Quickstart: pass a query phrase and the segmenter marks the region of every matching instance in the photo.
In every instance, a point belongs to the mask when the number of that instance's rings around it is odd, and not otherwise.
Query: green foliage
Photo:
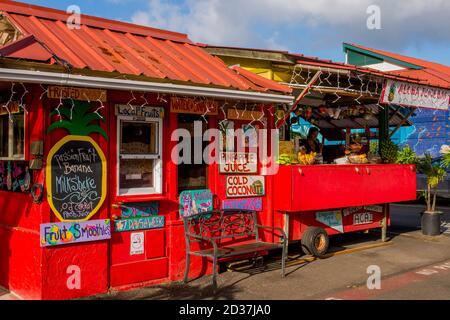
[[[278,164],[283,165],[290,165],[296,162],[295,161],[294,155],[288,154],[281,154],[280,156],[279,154],[279,159],[277,161]]]
[[[417,154],[408,146],[406,146],[398,153],[396,162],[399,164],[416,164],[418,159]]]
[[[433,212],[435,211],[436,207],[437,187],[441,182],[445,180],[447,173],[445,169],[439,165],[433,163],[433,159],[430,154],[426,154],[425,157],[418,159],[417,164],[417,168],[419,173],[426,175],[427,179],[427,189],[425,192],[425,199],[427,203],[427,210]]]
[[[376,141],[370,141],[370,146],[369,144],[370,150],[370,154],[374,154],[372,155],[378,154],[379,148],[379,143]]]
[[[93,133],[97,133],[103,136],[108,141],[108,137],[105,131],[97,124],[93,124],[93,122],[102,121],[106,120],[96,112],[89,112],[92,106],[90,102],[76,101],[65,100],[62,106],[52,111],[50,115],[52,117],[56,116],[59,118],[49,126],[48,133],[49,133],[57,129],[65,129],[72,135],[88,136]]]
[[[442,166],[445,168],[450,168],[450,153],[446,153],[448,154],[444,154],[442,162]]]
[[[384,163],[396,163],[399,151],[399,150],[398,146],[394,143],[393,143],[391,139],[387,139],[381,143],[380,154],[381,157]]]

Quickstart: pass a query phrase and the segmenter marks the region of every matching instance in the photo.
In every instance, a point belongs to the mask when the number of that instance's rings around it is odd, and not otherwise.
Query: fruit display
[[[295,158],[295,155],[293,154],[289,154],[283,153],[285,154],[280,154],[279,158],[277,161],[278,164],[283,165],[287,165],[298,164],[298,162]]]
[[[384,141],[383,141],[380,146],[380,154],[382,159],[384,163],[396,163],[399,151],[399,150],[398,146],[389,139]]]
[[[298,162],[302,165],[313,165],[316,159],[317,153],[313,152],[312,152],[308,154],[300,152],[298,155]]]
[[[351,164],[365,164],[369,163],[369,161],[366,154],[362,154],[364,155],[354,155],[348,156],[348,159]]]

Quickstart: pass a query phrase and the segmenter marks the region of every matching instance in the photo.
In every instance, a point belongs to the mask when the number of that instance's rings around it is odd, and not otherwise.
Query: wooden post
[[[384,105],[384,108],[380,108],[378,120],[379,120],[379,151],[381,155],[381,143],[389,139],[389,105]]]
[[[386,242],[387,240],[387,232],[388,220],[389,208],[389,204],[384,204],[383,206],[383,210],[382,229],[382,242]]]
[[[306,96],[317,81],[323,72],[319,71],[312,77],[310,81],[297,98],[293,105],[287,113],[282,121],[276,124],[276,128],[279,129],[283,126],[290,117],[291,112],[295,111],[296,108],[302,99]]]
[[[288,241],[289,237],[290,221],[290,216],[288,212],[284,212],[284,228],[283,228],[285,232],[287,239]]]

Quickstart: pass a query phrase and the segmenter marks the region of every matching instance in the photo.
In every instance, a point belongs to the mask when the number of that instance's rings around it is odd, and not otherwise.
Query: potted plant
[[[424,157],[419,159],[417,165],[418,171],[426,176],[427,180],[427,188],[424,193],[427,208],[425,212],[422,213],[422,231],[424,235],[435,236],[440,235],[441,220],[440,216],[443,213],[436,210],[437,187],[446,177],[447,173],[444,167],[433,163],[431,155],[427,154]]]
[[[395,161],[399,164],[417,164],[418,159],[417,155],[409,146],[405,146],[398,154],[397,157],[397,161]]]
[[[440,152],[443,156],[442,165],[444,168],[450,168],[450,146],[448,145],[443,145],[441,148]]]

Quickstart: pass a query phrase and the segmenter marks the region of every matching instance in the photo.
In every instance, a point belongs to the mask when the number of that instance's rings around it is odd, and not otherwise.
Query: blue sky
[[[188,33],[191,39],[198,42],[222,45],[288,50],[292,52],[339,61],[343,61],[342,42],[350,42],[450,65],[450,1],[446,0],[275,0],[86,0],[22,0],[26,2],[65,10],[68,6],[74,4],[80,7],[82,13],[148,25],[161,28]],[[368,13],[367,8],[371,5],[377,5],[380,10],[381,29],[369,30],[367,26]]]

